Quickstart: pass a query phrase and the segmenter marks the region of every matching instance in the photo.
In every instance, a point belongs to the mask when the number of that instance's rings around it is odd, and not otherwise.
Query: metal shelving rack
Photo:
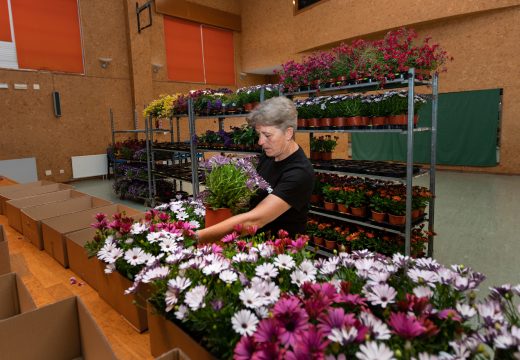
[[[405,236],[405,254],[410,255],[411,234],[414,223],[412,219],[412,191],[413,179],[418,176],[413,174],[413,145],[415,132],[431,131],[431,158],[428,172],[430,179],[429,189],[433,196],[429,203],[428,222],[428,229],[430,234],[434,233],[435,207],[435,183],[436,161],[437,123],[438,97],[438,74],[435,73],[430,81],[416,80],[414,68],[409,70],[407,78],[400,78],[387,81],[384,86],[385,89],[408,87],[408,114],[407,129],[358,129],[336,130],[322,130],[318,129],[308,130],[296,130],[301,133],[309,133],[310,138],[315,133],[399,133],[407,136],[406,178],[373,176],[369,174],[354,174],[346,172],[319,170],[321,172],[326,172],[402,182],[406,184],[406,220],[404,231],[372,222],[340,216],[312,209],[310,213],[330,218],[399,234]],[[415,86],[424,86],[422,85],[432,86],[432,123],[430,127],[413,128]],[[283,94],[287,96],[300,95],[312,95],[317,93],[334,92],[372,91],[381,89],[380,82],[366,82],[357,84],[287,93]],[[430,235],[428,243],[428,256],[433,256],[433,236]],[[413,129],[413,131],[406,130]]]
[[[147,164],[147,168],[149,169],[150,163],[149,155],[150,139],[153,139],[153,133],[170,133],[171,138],[173,139],[173,129],[171,121],[169,129],[155,128],[152,126],[151,119],[146,119],[144,129],[137,129],[137,122],[135,119],[135,129],[115,129],[114,116],[111,108],[109,114],[111,129],[112,146],[115,147],[116,139],[116,134],[145,134],[145,141],[147,160],[123,159],[116,159],[114,158],[112,166],[113,166],[114,180],[117,180],[117,166],[122,163],[129,164],[135,163],[142,164]],[[139,197],[140,200],[149,201],[151,192],[150,193],[151,186],[150,172],[148,169],[148,175],[147,179],[134,179],[137,181],[148,182],[149,196],[147,197]]]

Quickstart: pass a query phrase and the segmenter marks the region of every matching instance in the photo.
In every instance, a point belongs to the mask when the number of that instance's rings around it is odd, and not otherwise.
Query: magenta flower
[[[159,219],[164,222],[168,221],[169,220],[169,216],[168,214],[163,212],[159,212],[158,215]]]
[[[318,319],[318,328],[326,335],[330,334],[333,329],[341,329],[344,324],[352,324],[354,320],[354,315],[350,314],[346,315],[343,308],[330,308],[328,312],[322,314]]]
[[[285,358],[289,360],[315,360],[324,359],[324,352],[330,342],[329,340],[325,338],[324,334],[314,326],[310,326],[308,330],[300,333],[296,338],[296,343],[293,347],[293,351],[287,353]]]
[[[290,252],[296,253],[305,248],[309,239],[307,235],[302,235],[295,240],[291,240],[290,245],[289,243],[288,248],[292,251]]]
[[[298,299],[294,297],[282,299],[275,304],[273,310],[273,316],[279,323],[282,329],[280,339],[283,345],[294,345],[296,340],[295,336],[296,336],[298,332],[307,330],[308,326],[308,315],[302,307]]]
[[[211,253],[218,254],[222,254],[223,250],[223,248],[219,245],[215,243],[212,243],[211,246]]]
[[[100,222],[105,219],[106,219],[106,214],[102,213],[96,213],[95,215],[95,219],[99,222]]]
[[[282,331],[279,322],[272,318],[267,318],[260,322],[254,335],[254,340],[259,343],[277,343],[281,335]]]
[[[458,312],[456,310],[449,308],[443,310],[438,313],[438,317],[443,320],[449,319],[455,321],[460,322],[462,319]]]
[[[251,357],[252,360],[281,360],[285,359],[284,352],[286,350],[280,349],[278,345],[270,343],[265,343],[261,345],[263,346],[258,347],[257,350]]]
[[[239,236],[239,234],[235,232],[228,234],[224,236],[221,240],[224,243],[229,243],[235,241]]]
[[[256,349],[255,344],[252,338],[253,337],[243,336],[240,340],[235,347],[234,352],[234,359],[237,360],[248,360],[252,358],[252,356]]]
[[[419,336],[425,333],[426,330],[417,319],[413,316],[408,316],[404,313],[398,312],[400,313],[392,313],[390,316],[389,324],[394,330],[397,335],[402,337],[406,339],[411,339]]]

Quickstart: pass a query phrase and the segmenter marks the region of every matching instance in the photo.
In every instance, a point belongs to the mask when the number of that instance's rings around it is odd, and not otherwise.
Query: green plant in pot
[[[321,152],[332,152],[336,148],[339,137],[335,136],[333,137],[330,135],[326,135],[323,137],[319,137],[318,141],[322,144],[321,145],[318,151]]]

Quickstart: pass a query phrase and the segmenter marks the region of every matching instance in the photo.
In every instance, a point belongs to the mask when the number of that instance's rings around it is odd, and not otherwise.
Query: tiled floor
[[[520,283],[520,176],[493,175],[439,171],[437,175],[436,187],[437,191],[435,229],[437,234],[434,245],[434,257],[443,264],[465,264],[485,274],[489,278],[481,289],[487,289],[487,286],[509,283]],[[78,190],[117,202],[122,202],[113,193],[110,180],[89,180],[72,183]],[[429,180],[426,176],[417,180],[414,184],[427,185]],[[137,209],[144,210],[145,206],[132,202],[123,202]]]

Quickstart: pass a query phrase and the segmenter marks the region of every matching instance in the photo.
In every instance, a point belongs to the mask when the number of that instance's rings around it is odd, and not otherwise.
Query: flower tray
[[[205,360],[215,360],[215,358],[201,345],[173,322],[167,319],[162,315],[158,311],[152,304],[148,303],[147,309],[149,323],[150,343],[151,354],[156,357],[172,349],[177,348],[181,349],[190,359]]]

